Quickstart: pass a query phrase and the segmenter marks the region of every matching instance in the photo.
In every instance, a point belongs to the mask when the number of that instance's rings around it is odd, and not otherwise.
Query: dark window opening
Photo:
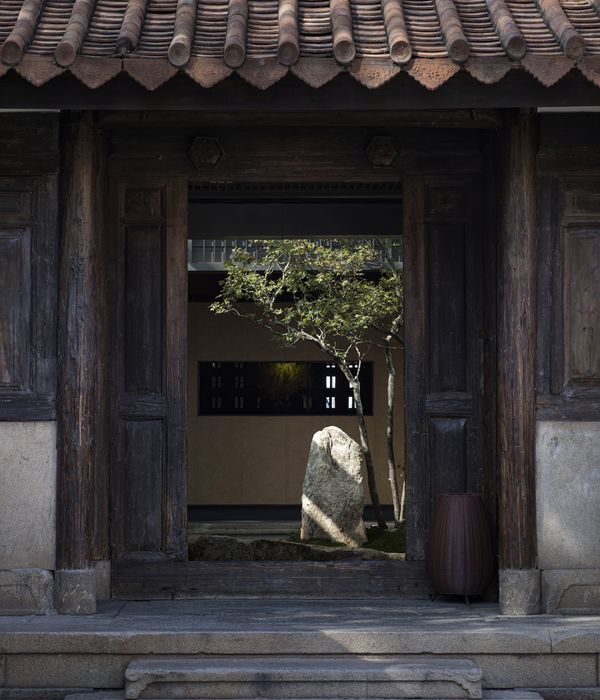
[[[354,415],[357,410],[351,387],[339,368],[333,362],[221,362],[198,362],[198,415],[260,415],[269,416],[334,415]],[[373,415],[373,362],[363,362],[360,371],[361,397],[365,415]]]

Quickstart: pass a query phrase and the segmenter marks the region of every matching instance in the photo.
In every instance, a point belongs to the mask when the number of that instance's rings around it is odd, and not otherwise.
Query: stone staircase
[[[321,700],[340,698],[359,700],[426,699],[448,700],[460,698],[495,700],[541,700],[539,693],[522,691],[482,691],[482,671],[474,662],[463,659],[419,657],[390,658],[287,656],[271,657],[138,659],[131,661],[125,671],[125,691],[72,695],[65,700],[136,700],[146,698],[165,700],[193,699],[212,700],[247,700],[259,698],[273,700]]]

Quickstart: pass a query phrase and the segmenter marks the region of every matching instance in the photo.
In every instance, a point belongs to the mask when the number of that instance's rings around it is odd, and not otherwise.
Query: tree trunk
[[[367,474],[367,478],[369,491],[378,526],[382,529],[387,529],[387,525],[384,518],[378,494],[375,478],[373,463],[369,444],[367,431],[360,392],[360,383],[346,367],[340,367],[351,386],[356,406],[356,412],[359,430],[361,445],[364,454]]]
[[[386,433],[388,466],[389,479],[391,488],[394,514],[395,527],[400,527],[402,515],[398,492],[396,469],[393,441],[393,429],[394,395],[395,371],[391,355],[390,338],[385,338],[384,340],[388,373],[387,394],[387,429]]]

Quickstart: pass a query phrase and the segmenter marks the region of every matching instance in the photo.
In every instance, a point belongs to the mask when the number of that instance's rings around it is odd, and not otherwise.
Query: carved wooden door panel
[[[130,181],[117,179],[111,183],[111,204],[113,215],[111,251],[111,540],[113,561],[180,561],[187,559],[186,516],[186,426],[187,388],[186,365],[187,329],[187,184],[181,177]]]
[[[405,283],[405,388],[407,511],[407,559],[420,560],[424,558],[429,524],[438,496],[443,493],[462,492],[483,493],[483,283],[483,236],[480,210],[481,189],[477,178],[468,177],[452,179],[411,177],[404,187]]]

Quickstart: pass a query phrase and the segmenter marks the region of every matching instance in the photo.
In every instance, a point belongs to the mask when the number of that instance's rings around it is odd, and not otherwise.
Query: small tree
[[[361,444],[364,453],[369,491],[379,527],[387,528],[379,500],[360,391],[360,372],[363,360],[371,345],[380,344],[372,336],[372,332],[386,327],[385,318],[393,318],[390,332],[386,332],[382,344],[391,360],[391,344],[398,334],[394,320],[399,317],[398,305],[402,303],[394,276],[386,271],[375,281],[365,275],[365,267],[379,263],[379,253],[366,241],[337,241],[334,247],[328,249],[315,240],[289,240],[251,241],[257,249],[257,256],[238,248],[226,264],[228,273],[222,285],[222,293],[210,308],[217,313],[234,313],[268,329],[285,346],[292,347],[302,340],[313,342],[336,363],[351,387],[355,404]],[[239,304],[244,301],[254,302],[256,311],[251,311]],[[388,389],[388,455],[390,448],[389,397]],[[395,470],[394,464],[392,488],[396,505]],[[391,259],[391,250],[386,244],[384,257]],[[280,303],[284,293],[291,303],[285,305]]]

